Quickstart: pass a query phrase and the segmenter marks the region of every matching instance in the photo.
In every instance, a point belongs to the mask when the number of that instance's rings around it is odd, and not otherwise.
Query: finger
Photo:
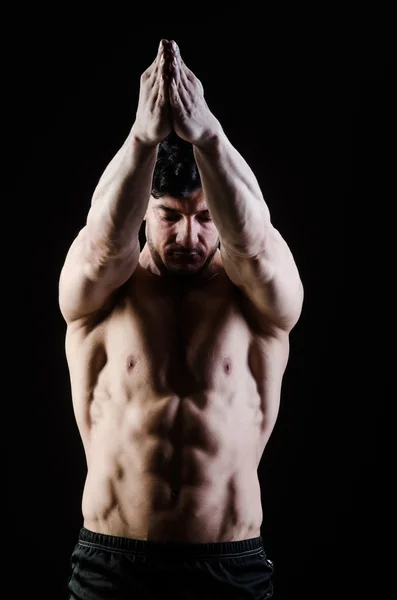
[[[181,61],[180,68],[180,78],[185,88],[189,89],[191,86],[191,81],[188,76],[187,69],[183,61]]]
[[[170,44],[170,50],[172,57],[172,66],[173,80],[175,84],[177,95],[174,92],[174,102],[187,106],[191,103],[192,98],[194,94],[191,91],[190,93],[187,85],[184,85],[187,83],[186,76],[183,80],[182,76],[181,59],[179,49],[173,40]]]
[[[174,76],[173,78],[172,76],[171,81],[169,87],[169,98],[170,104],[174,107],[179,107],[180,105],[180,98],[178,90]]]
[[[190,90],[196,78],[192,71],[187,67],[183,60],[181,56],[179,47],[174,40],[171,40],[169,44],[170,50],[173,56],[173,60],[175,60],[178,67],[178,75],[177,82],[178,86],[183,85],[187,93]],[[193,96],[194,94],[192,91],[191,93]]]
[[[179,58],[180,58],[180,50],[178,44],[174,41],[176,40],[170,40],[169,45],[170,51],[172,51],[175,56]]]
[[[188,81],[187,75],[184,70],[180,59],[178,59],[178,67],[177,65],[178,76],[176,81],[179,95],[181,102],[187,105],[191,103],[194,98],[195,94],[195,89],[191,82]]]
[[[169,41],[165,39],[161,39],[159,44],[158,49],[157,55],[155,60],[160,58],[160,56],[164,53],[168,51]]]
[[[148,98],[148,102],[151,106],[152,107],[157,104],[159,98],[160,84],[160,80],[159,76],[157,76],[153,84],[152,89]]]
[[[167,75],[168,79],[169,78],[173,75],[173,70],[172,57],[170,53],[168,47],[164,52],[163,54],[164,58],[164,62],[162,65],[162,69],[163,73]]]
[[[175,81],[177,88],[180,86],[181,80],[180,75],[180,71],[177,59],[173,54],[170,60],[170,69],[172,77]]]
[[[159,73],[158,83],[157,104],[162,105],[163,105],[167,102],[168,98],[168,75],[164,72],[160,72],[162,73]]]
[[[180,69],[178,69],[179,73],[179,83],[177,86],[180,102],[184,104],[185,106],[189,106],[191,103],[194,96],[194,94],[190,85],[190,88],[185,85],[183,80],[182,77]]]
[[[168,58],[168,71],[170,75],[171,78],[175,78],[178,86],[179,75],[177,71],[177,62],[175,56],[175,54],[173,48],[173,43],[172,41],[169,43],[167,56]]]
[[[159,102],[161,103],[164,98],[164,78],[166,71],[165,67],[166,63],[166,58],[164,52],[157,59],[157,64],[153,73],[151,77],[152,88],[151,97],[153,106]]]
[[[147,71],[149,77],[152,77],[153,79],[157,78],[158,70],[162,57],[165,57],[168,50],[169,41],[165,39],[161,39],[158,48],[157,54],[152,64]]]
[[[186,107],[191,106],[192,100],[189,96],[183,85],[181,83],[178,87],[175,81],[173,78],[171,84],[169,87],[169,98],[171,106],[175,108],[184,113],[186,112]]]
[[[171,86],[170,84],[171,92],[175,90],[174,95],[175,102],[187,106],[191,103],[191,96],[188,91],[183,84],[181,80],[180,74],[180,70],[177,65],[174,70],[175,75],[172,76],[171,81]]]
[[[179,47],[173,39],[169,43],[170,50],[175,58],[182,74],[183,70],[184,71],[187,79],[189,80],[195,77],[192,71],[190,71],[184,62],[181,55]]]

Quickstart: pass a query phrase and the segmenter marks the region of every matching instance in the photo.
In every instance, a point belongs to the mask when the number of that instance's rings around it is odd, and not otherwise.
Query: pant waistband
[[[170,556],[182,555],[185,557],[195,557],[206,558],[213,557],[255,554],[263,550],[263,541],[262,536],[242,540],[205,543],[164,542],[149,540],[141,540],[104,534],[91,531],[83,527],[79,533],[79,543],[86,546],[95,547],[110,551],[116,551],[130,553],[150,554],[163,552]]]

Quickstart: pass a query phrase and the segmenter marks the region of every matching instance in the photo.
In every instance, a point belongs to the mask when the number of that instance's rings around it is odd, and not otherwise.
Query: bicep
[[[84,227],[79,233],[71,245],[66,256],[59,278],[59,306],[64,319],[68,322],[90,315],[102,309],[111,298],[114,292],[131,277],[138,263],[140,254],[139,239],[133,241],[130,247],[126,249],[116,257],[107,256],[98,249],[88,244],[86,227]]]

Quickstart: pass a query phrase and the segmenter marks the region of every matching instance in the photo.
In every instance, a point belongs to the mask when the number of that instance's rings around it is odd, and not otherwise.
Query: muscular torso
[[[69,326],[66,343],[75,414],[87,458],[87,473],[82,504],[84,526],[93,531],[145,540],[207,542],[239,540],[259,536],[262,519],[261,495],[257,472],[259,462],[276,420],[282,379],[288,356],[288,337],[263,333],[266,329],[222,268],[214,276],[187,292],[174,291],[160,279],[139,265],[132,277],[119,292],[112,306],[94,319]]]

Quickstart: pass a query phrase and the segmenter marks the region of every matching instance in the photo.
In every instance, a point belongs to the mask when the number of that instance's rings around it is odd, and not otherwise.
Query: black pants
[[[273,594],[272,575],[274,570],[273,563],[266,556],[260,537],[239,541],[197,544],[147,541],[95,533],[83,527],[80,531],[79,538],[71,557],[71,573],[68,584],[69,600],[157,600],[168,598],[176,600],[262,600],[270,598]]]

